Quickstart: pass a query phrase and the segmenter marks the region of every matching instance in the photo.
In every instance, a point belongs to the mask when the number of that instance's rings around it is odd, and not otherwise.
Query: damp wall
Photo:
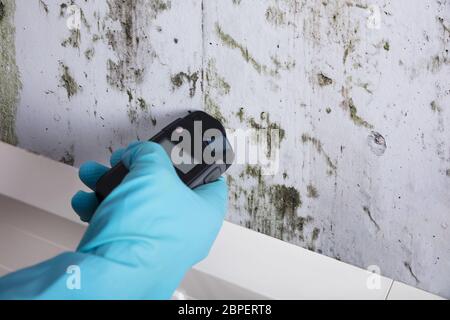
[[[125,146],[129,141],[149,137],[178,114],[188,109],[204,109],[224,121],[229,129],[263,128],[280,129],[280,164],[276,175],[266,176],[258,165],[235,165],[229,173],[230,202],[227,220],[360,267],[378,266],[383,275],[450,298],[450,97],[450,70],[448,53],[450,37],[450,0],[355,1],[253,0],[171,0],[94,1],[0,0],[0,137],[4,141],[75,166],[89,160],[106,162],[112,150]]]

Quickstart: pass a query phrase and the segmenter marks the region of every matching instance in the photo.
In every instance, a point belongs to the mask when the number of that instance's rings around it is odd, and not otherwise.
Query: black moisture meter
[[[186,117],[178,119],[167,126],[150,140],[160,144],[168,154],[175,168],[178,175],[183,182],[192,189],[197,187],[217,180],[231,165],[234,159],[234,154],[231,146],[227,138],[225,129],[221,123],[216,119],[204,112],[197,111],[195,112],[190,112]],[[99,179],[96,185],[96,194],[99,201],[103,201],[122,181],[129,172],[123,163],[120,162]]]

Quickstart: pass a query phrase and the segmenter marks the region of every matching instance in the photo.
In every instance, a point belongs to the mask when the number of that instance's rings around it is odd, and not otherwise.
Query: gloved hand
[[[221,227],[227,204],[227,188],[224,179],[192,190],[180,180],[167,154],[159,144],[148,142],[132,143],[126,150],[117,151],[111,158],[112,166],[121,160],[130,171],[121,184],[99,205],[94,193],[79,192],[73,198],[72,205],[83,221],[89,222],[89,226],[75,253],[66,253],[41,264],[0,279],[0,298],[12,298],[3,289],[18,298],[73,299],[169,299],[186,273],[192,266],[206,257]],[[80,179],[93,190],[97,180],[109,169],[99,164],[90,162],[80,168]],[[80,266],[82,290],[68,290],[66,284],[66,269],[71,265]]]

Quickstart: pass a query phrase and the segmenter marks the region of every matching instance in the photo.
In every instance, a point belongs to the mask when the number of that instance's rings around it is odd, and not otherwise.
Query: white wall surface
[[[17,104],[7,100],[5,105],[16,117],[4,117],[3,107],[0,126],[13,129],[20,147],[75,165],[91,159],[106,162],[111,149],[126,145],[130,140],[149,137],[178,113],[187,109],[204,109],[224,119],[228,128],[270,127],[283,129],[280,170],[275,176],[259,177],[259,167],[234,166],[230,172],[230,209],[228,220],[306,248],[363,268],[376,264],[386,276],[450,298],[450,193],[450,147],[448,127],[450,123],[450,79],[448,53],[450,34],[450,2],[445,0],[349,1],[264,0],[190,1],[134,0],[121,5],[122,1],[74,1],[82,10],[84,17],[79,35],[71,33],[65,24],[71,14],[60,8],[63,1],[16,0],[15,16],[8,14],[0,22],[2,35],[15,27],[15,41],[2,42],[3,57],[0,84],[11,82],[1,80],[20,78],[23,88],[7,87],[6,96],[20,98]],[[15,142],[2,133],[2,140]]]

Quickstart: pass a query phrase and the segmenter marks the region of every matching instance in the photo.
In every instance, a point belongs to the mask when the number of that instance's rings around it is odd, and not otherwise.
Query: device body
[[[172,159],[171,155],[173,150],[177,146],[172,140],[173,136],[190,133],[191,141],[189,140],[191,153],[201,148],[202,155],[202,159],[192,154],[188,155],[191,161],[184,163],[174,164],[177,173],[181,180],[188,186],[192,188],[215,181],[230,167],[234,158],[234,154],[231,146],[226,136],[226,132],[222,124],[216,119],[204,112],[197,111],[189,113],[186,117],[178,119],[167,126],[151,139],[151,141],[161,144]],[[123,163],[120,162],[99,179],[96,185],[96,194],[99,201],[103,201],[122,181],[129,172]],[[203,152],[212,150],[219,160],[213,162],[209,161],[205,162],[203,158]],[[207,132],[217,132],[213,140],[204,139]],[[186,139],[184,135],[182,139]]]

